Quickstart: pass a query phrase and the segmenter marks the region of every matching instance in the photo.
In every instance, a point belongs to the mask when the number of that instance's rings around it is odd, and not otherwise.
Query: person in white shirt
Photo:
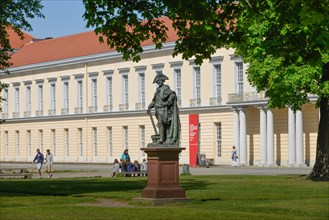
[[[146,159],[143,159],[143,161],[141,165],[141,168],[142,176],[145,175],[143,176],[147,176],[148,166]]]
[[[234,145],[232,148],[231,156],[232,162],[232,166],[237,167],[238,166],[238,162],[236,161],[238,161],[238,157],[236,148]]]
[[[51,172],[52,167],[53,165],[54,159],[53,155],[50,151],[50,149],[47,149],[46,158],[46,171],[48,174],[48,178],[50,178],[54,175]]]

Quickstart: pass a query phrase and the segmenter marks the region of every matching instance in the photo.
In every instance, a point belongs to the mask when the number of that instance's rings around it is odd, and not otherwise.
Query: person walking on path
[[[46,171],[48,174],[48,178],[50,178],[54,175],[51,172],[52,167],[53,165],[54,159],[53,155],[50,151],[50,149],[47,149],[46,160]]]
[[[36,151],[37,153],[34,158],[33,162],[32,162],[33,164],[36,160],[37,162],[37,168],[39,176],[39,178],[43,178],[42,177],[41,171],[44,159],[44,155],[41,153],[40,149],[37,149]]]
[[[232,166],[237,167],[238,166],[237,162],[238,156],[237,155],[237,151],[235,146],[233,146],[232,149],[231,157],[232,161]]]

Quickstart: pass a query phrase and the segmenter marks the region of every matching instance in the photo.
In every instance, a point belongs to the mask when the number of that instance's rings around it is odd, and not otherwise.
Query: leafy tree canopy
[[[308,102],[308,94],[316,94],[320,97],[329,97],[329,81],[322,80],[324,64],[329,63],[329,15],[329,0],[317,1],[290,1],[270,0],[262,1],[242,1],[237,5],[240,9],[237,19],[236,36],[233,46],[238,49],[235,51],[243,56],[244,61],[250,64],[248,70],[248,80],[260,91],[266,91],[266,96],[270,97],[269,106],[280,107],[290,106],[294,109],[300,109],[301,105]]]
[[[161,48],[166,41],[166,34],[167,28],[158,17],[167,16],[172,21],[179,38],[176,42],[173,55],[182,54],[183,59],[196,58],[196,63],[201,64],[203,59],[208,59],[220,47],[235,47],[237,53],[242,56],[245,62],[249,63],[248,78],[252,85],[260,91],[266,91],[266,96],[270,97],[269,106],[274,107],[284,107],[288,105],[296,110],[308,101],[308,94],[316,94],[320,96],[329,96],[329,82],[321,82],[323,63],[329,62],[329,10],[329,0],[310,1],[302,0],[295,1],[271,0],[236,1],[230,0],[225,1],[217,0],[136,0],[132,1],[122,0],[83,0],[86,8],[84,16],[88,27],[95,27],[95,32],[106,37],[106,43],[123,54],[124,59],[140,60],[140,54],[143,50],[140,42],[148,39],[152,39],[157,49]]]
[[[247,72],[249,82],[259,91],[265,91],[266,97],[270,98],[268,102],[269,107],[284,107],[288,106],[295,110],[301,109],[301,106],[309,101],[309,94],[315,94],[319,97],[318,101],[321,116],[319,124],[317,147],[316,162],[309,177],[313,179],[320,179],[329,180],[329,46],[329,0],[244,0],[238,1],[230,0],[97,0],[83,0],[86,10],[84,17],[87,21],[87,27],[95,27],[95,32],[106,37],[106,43],[123,54],[124,59],[140,60],[140,54],[143,50],[140,43],[148,39],[152,39],[157,49],[161,49],[167,38],[167,28],[161,20],[160,16],[166,16],[173,21],[172,25],[178,36],[173,53],[173,55],[182,54],[183,60],[194,56],[196,64],[201,64],[203,59],[210,59],[218,48],[227,47],[236,48],[236,53],[242,56],[244,62],[250,64]]]
[[[23,35],[22,30],[31,31],[32,27],[27,20],[28,18],[43,17],[41,10],[43,6],[41,4],[41,0],[1,0],[0,5],[0,70],[4,70],[10,66],[9,58],[10,60],[10,53],[14,51],[10,44],[7,29],[12,28],[23,40]]]
[[[111,47],[115,47],[118,52],[122,52],[124,59],[140,60],[140,54],[143,50],[139,43],[148,39],[152,39],[157,49],[160,49],[166,41],[167,37],[166,32],[168,29],[159,18],[163,16],[167,16],[173,21],[173,25],[179,37],[174,50],[174,55],[181,53],[183,58],[187,59],[193,56],[196,56],[196,63],[202,63],[203,59],[209,58],[211,54],[215,53],[216,49],[224,46],[230,36],[228,29],[233,29],[235,14],[233,10],[237,7],[229,1],[221,6],[223,13],[219,11],[219,1],[211,0],[202,0],[198,1],[192,0],[180,0],[176,1],[168,0],[138,0],[134,1],[120,0],[101,0],[97,1],[89,0],[83,0],[86,8],[84,17],[87,21],[87,27],[95,27],[95,33],[103,35],[107,37],[106,41]]]
[[[7,32],[8,28],[12,28],[20,37],[23,40],[23,35],[22,30],[31,31],[32,27],[27,20],[29,18],[39,17],[43,17],[41,10],[43,6],[41,4],[41,0],[1,0],[0,3],[0,71],[3,71],[11,65],[10,61],[10,56],[13,51],[9,41],[9,36]],[[0,95],[2,90],[8,86],[0,81]],[[3,99],[0,96],[0,103]],[[8,73],[8,71],[5,72]]]

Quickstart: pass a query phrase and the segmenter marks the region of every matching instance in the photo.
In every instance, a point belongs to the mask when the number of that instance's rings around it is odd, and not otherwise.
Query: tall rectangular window
[[[124,149],[128,149],[128,126],[123,126],[123,130],[124,142]]]
[[[16,146],[16,153],[18,157],[20,154],[20,137],[18,129],[17,131],[15,131]]]
[[[64,94],[63,101],[63,105],[64,109],[68,110],[69,108],[69,82],[64,82],[63,85],[63,96]]]
[[[92,79],[91,84],[91,102],[93,107],[97,107],[97,79]]]
[[[192,68],[194,69],[194,98],[198,100],[202,99],[201,98],[201,80],[200,67],[196,67]]]
[[[17,86],[15,89],[15,112],[19,112],[20,108],[20,100],[19,89]]]
[[[6,156],[10,155],[9,154],[9,145],[8,141],[9,143],[8,136],[8,131],[5,131],[4,134],[4,141],[6,153]]]
[[[66,156],[69,156],[69,129],[64,129],[65,146],[66,152]]]
[[[43,138],[43,130],[39,130],[39,148],[42,153],[43,151],[43,143],[44,145]]]
[[[222,157],[222,127],[221,122],[217,122],[215,123],[216,131],[216,143],[217,157]]]
[[[26,86],[26,111],[29,112],[31,111],[31,86]]]
[[[141,103],[145,103],[145,74],[143,73],[139,73],[139,102]]]
[[[127,104],[129,103],[128,88],[128,75],[122,75],[123,81],[123,104]]]
[[[108,130],[108,146],[109,156],[113,156],[113,146],[112,131],[112,127],[108,127],[107,132]]]
[[[26,136],[27,135],[26,139],[27,141],[28,155],[31,156],[32,152],[32,148],[31,150],[32,146],[31,141],[31,130],[27,130]]]
[[[140,148],[145,148],[146,145],[145,140],[145,127],[146,126],[142,125],[138,127],[140,127]],[[142,157],[145,157],[145,153],[143,149],[142,153]]]
[[[82,157],[84,152],[83,151],[83,133],[82,128],[78,128],[78,136],[79,146],[79,150],[80,154],[78,154]]]
[[[56,133],[55,129],[52,129],[51,132],[51,142],[52,150],[55,157],[56,155]]]
[[[215,97],[217,98],[221,98],[221,80],[222,82],[221,75],[221,65],[219,64],[215,65],[214,66],[215,82]]]
[[[92,129],[93,134],[92,138],[93,142],[94,155],[96,158],[97,154],[97,150],[98,152],[97,145],[97,128],[95,127],[93,128]]]
[[[236,63],[236,68],[237,84],[237,90],[239,94],[242,94],[244,89],[243,76],[243,63],[241,62],[236,62],[235,65]]]
[[[44,103],[43,98],[44,100],[43,95],[43,85],[38,85],[38,109],[41,113],[43,110],[43,101]]]
[[[3,95],[3,100],[4,98],[3,103],[3,107],[2,109],[3,113],[8,113],[8,89],[4,89],[3,92],[4,90]]]
[[[78,80],[77,83],[77,106],[81,111],[83,108],[83,84],[82,80]]]
[[[89,103],[90,103],[88,107],[89,107],[88,113],[89,112],[91,113],[98,112],[98,82],[97,78],[98,76],[98,72],[90,72],[92,73],[87,73],[89,74],[90,84],[90,90],[88,93],[90,94],[88,99],[90,100]],[[103,90],[102,92],[104,92]]]
[[[57,84],[53,83],[51,84],[50,85],[50,90],[51,88],[50,95],[50,103],[51,101],[50,106],[52,111],[55,111],[56,109],[56,85]]]
[[[107,77],[106,86],[107,91],[106,94],[106,103],[108,106],[112,106],[112,98],[113,100],[112,93],[112,77]]]
[[[177,99],[180,100],[181,100],[181,88],[182,90],[181,85],[181,69],[174,69],[174,73],[175,85],[175,90],[177,95]]]

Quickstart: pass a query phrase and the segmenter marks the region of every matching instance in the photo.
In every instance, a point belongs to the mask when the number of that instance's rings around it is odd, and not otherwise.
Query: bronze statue
[[[147,112],[150,116],[156,134],[152,136],[153,144],[159,144],[178,145],[180,138],[180,127],[179,110],[177,104],[177,96],[175,91],[171,90],[169,86],[164,84],[165,80],[168,80],[168,77],[161,73],[156,75],[153,82],[158,84],[158,87],[151,102],[148,107]],[[155,108],[155,115],[158,121],[159,134],[157,131],[152,118],[151,111],[152,108]]]

